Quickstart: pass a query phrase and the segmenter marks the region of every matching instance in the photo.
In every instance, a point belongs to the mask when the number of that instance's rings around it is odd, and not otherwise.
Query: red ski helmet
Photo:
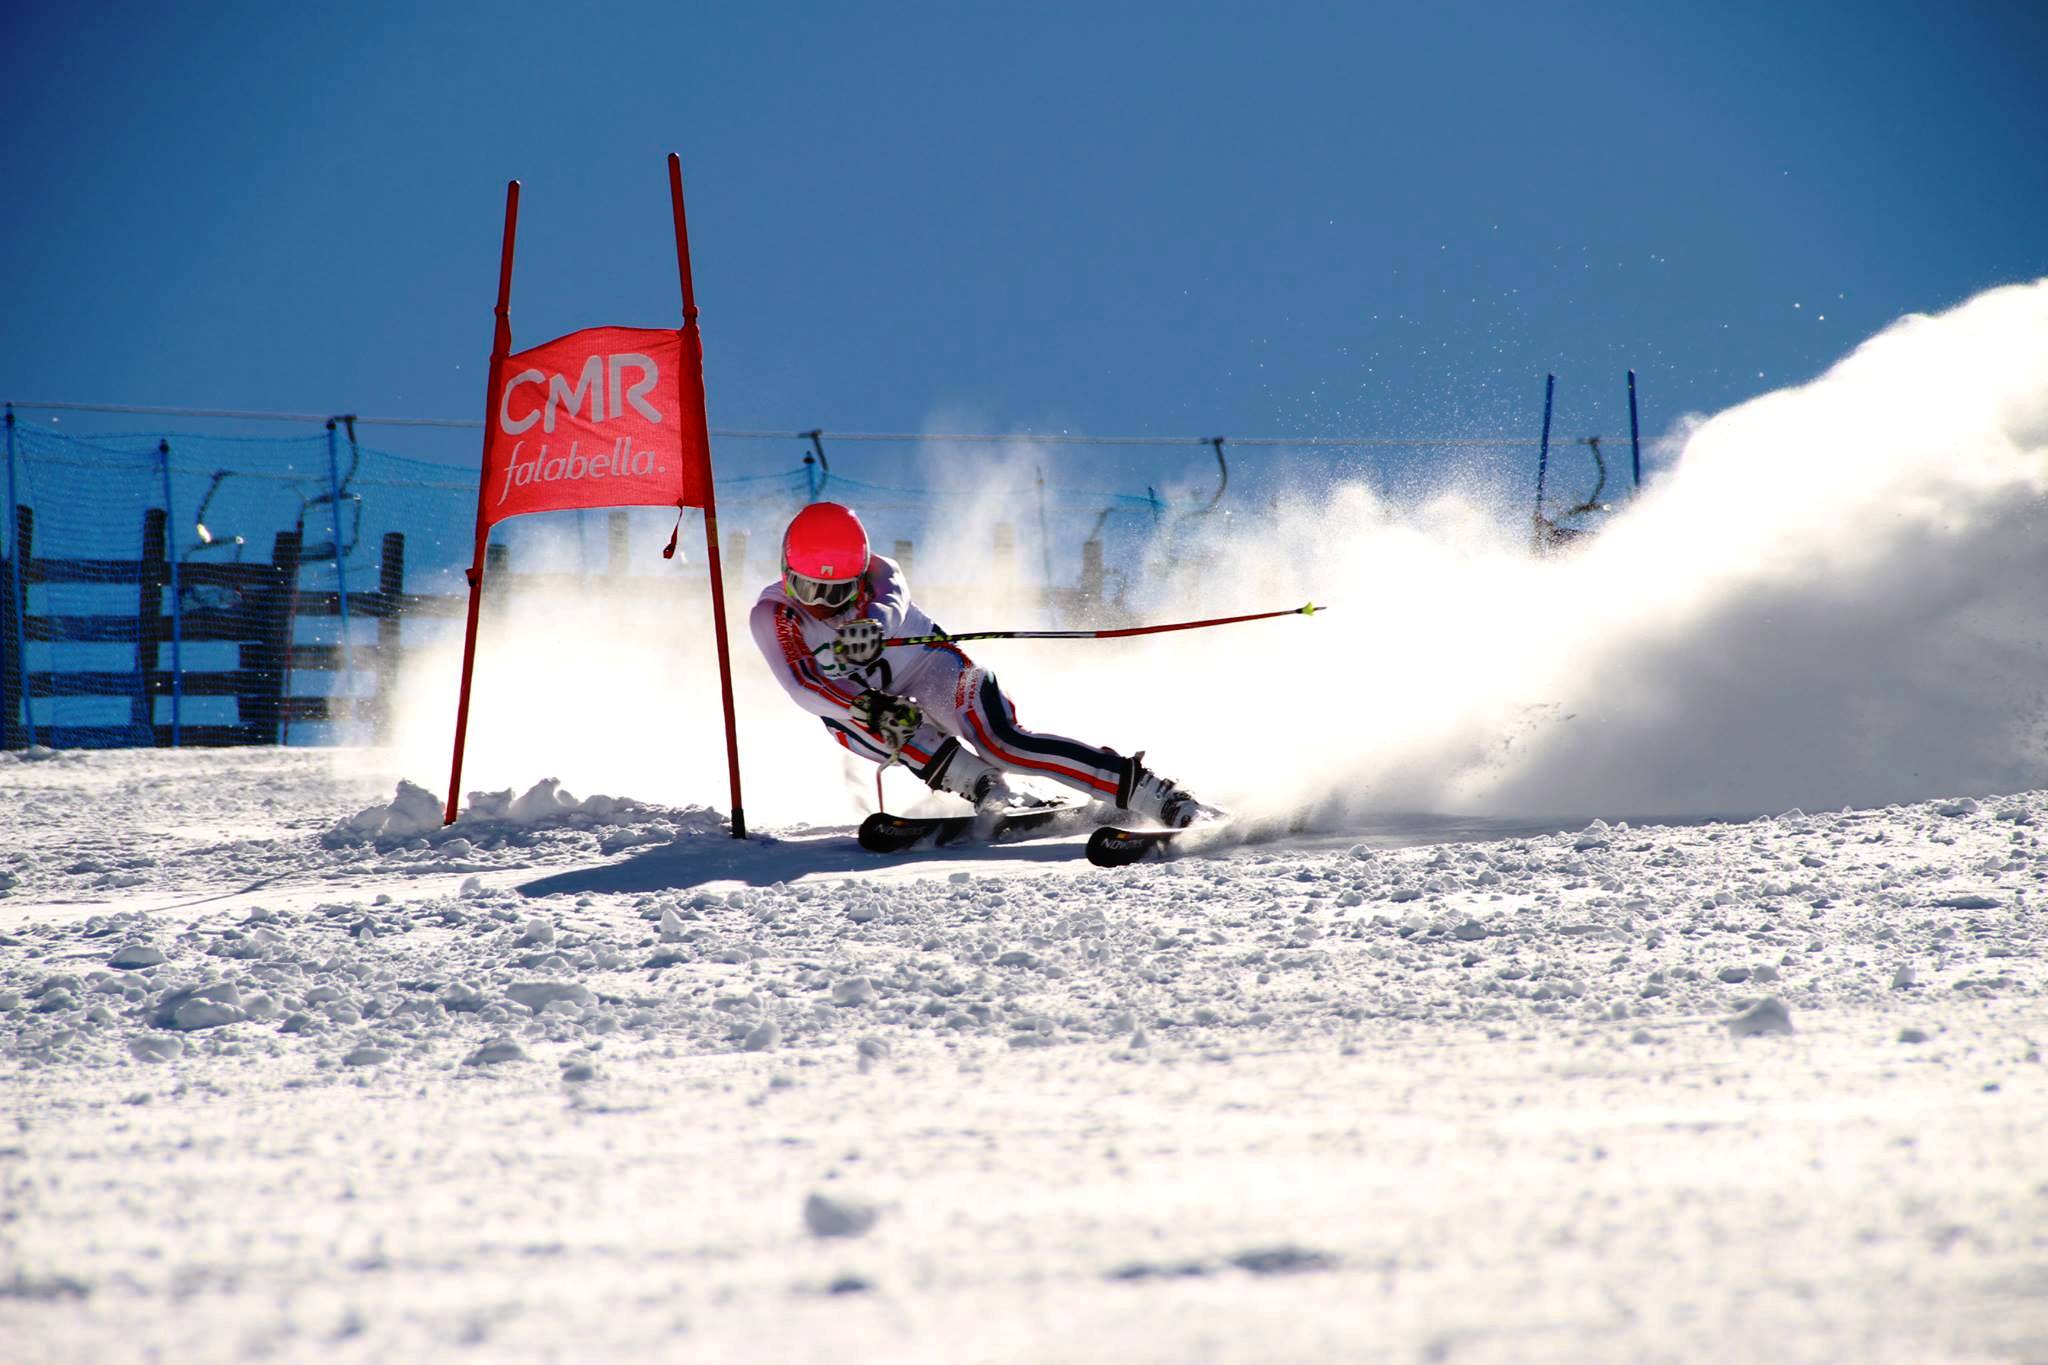
[[[782,553],[784,593],[801,604],[838,609],[853,600],[870,563],[869,538],[853,510],[835,503],[823,502],[807,505],[794,518],[784,534]]]

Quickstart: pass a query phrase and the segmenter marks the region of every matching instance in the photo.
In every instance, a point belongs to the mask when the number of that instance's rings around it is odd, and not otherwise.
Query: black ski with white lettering
[[[1062,825],[1077,822],[1089,804],[1076,802],[1024,808],[989,818],[973,815],[949,817],[906,817],[880,812],[870,815],[861,825],[858,836],[861,847],[877,853],[899,853],[922,847],[974,842],[993,842],[1052,832]]]
[[[1110,868],[1126,866],[1152,856],[1164,856],[1171,842],[1184,831],[1177,829],[1135,830],[1112,826],[1103,826],[1094,831],[1088,840],[1086,854],[1088,861],[1096,866]]]
[[[1212,842],[1229,823],[1228,817],[1216,812],[1185,827],[1135,829],[1108,825],[1097,828],[1089,838],[1086,851],[1088,860],[1096,866],[1108,868],[1127,866],[1148,858],[1166,858],[1193,847]]]

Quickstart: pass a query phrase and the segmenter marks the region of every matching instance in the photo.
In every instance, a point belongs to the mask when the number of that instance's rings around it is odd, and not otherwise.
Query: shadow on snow
[[[1068,864],[1083,859],[1084,839],[1073,835],[989,845],[969,843],[898,854],[875,854],[859,847],[850,828],[794,837],[754,836],[742,841],[697,834],[635,852],[621,860],[553,873],[518,886],[520,893],[535,897],[556,894],[626,894],[681,890],[720,880],[761,887],[811,876],[852,875],[924,865],[949,871],[973,869],[978,863],[991,873],[1023,871],[1034,865]],[[1542,837],[1584,830],[1591,817],[1481,817],[1415,813],[1392,813],[1366,818],[1344,830],[1247,825],[1241,836],[1212,847],[1208,856],[1227,856],[1235,849],[1252,847],[1296,853],[1329,852],[1357,845],[1376,849]],[[1629,820],[1634,828],[1702,825],[1721,822],[1719,817]],[[1726,821],[1739,822],[1753,817],[1730,816]]]
[[[683,889],[713,881],[735,881],[760,887],[816,875],[857,874],[921,863],[954,864],[983,862],[1014,867],[1022,864],[1067,862],[1082,858],[1082,842],[1073,838],[999,844],[963,844],[899,854],[876,854],[860,847],[850,831],[795,838],[755,836],[742,840],[697,835],[638,851],[621,861],[556,873],[517,887],[524,895],[639,893]]]

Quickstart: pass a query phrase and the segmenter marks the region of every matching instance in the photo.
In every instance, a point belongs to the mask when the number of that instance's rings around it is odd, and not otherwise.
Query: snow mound
[[[38,744],[32,744],[20,750],[10,751],[0,751],[0,762],[38,763],[61,759],[75,751],[60,751]]]
[[[401,780],[397,785],[396,794],[391,802],[368,807],[329,831],[330,841],[338,835],[351,842],[358,838],[381,839],[405,839],[437,832],[442,826],[443,813],[439,797],[410,781]]]
[[[639,803],[597,794],[580,802],[571,794],[561,789],[559,779],[547,778],[515,798],[510,788],[497,792],[472,792],[468,804],[458,821],[506,822],[528,826],[565,816],[585,815],[594,819],[604,819],[639,809]]]
[[[441,797],[415,783],[401,780],[391,801],[370,806],[330,828],[322,838],[329,847],[367,842],[386,847],[415,840],[468,847],[467,839],[482,832],[566,828],[611,830],[601,837],[606,852],[642,843],[661,842],[683,834],[721,831],[724,818],[705,808],[691,808],[682,812],[664,811],[635,800],[599,794],[581,800],[561,788],[560,780],[548,777],[517,796],[512,789],[472,793],[454,824],[444,826]]]

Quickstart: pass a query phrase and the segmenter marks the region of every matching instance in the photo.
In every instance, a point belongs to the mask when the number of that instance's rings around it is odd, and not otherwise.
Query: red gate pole
[[[468,718],[488,533],[485,521],[485,486],[480,463],[478,505],[472,566],[468,569],[469,595],[459,698],[444,826],[453,823],[457,817]],[[520,185],[516,179],[508,182],[493,348],[488,368],[484,448],[487,453],[502,368],[510,349],[511,335],[508,312]]]
[[[709,579],[727,745],[733,838],[745,838],[745,830],[734,704],[715,499],[711,478],[707,477],[704,492],[704,513]],[[708,476],[710,443],[703,377],[702,348],[689,252],[679,154],[671,153],[667,158],[683,306],[686,370],[685,381],[693,386],[700,440],[706,453]]]

